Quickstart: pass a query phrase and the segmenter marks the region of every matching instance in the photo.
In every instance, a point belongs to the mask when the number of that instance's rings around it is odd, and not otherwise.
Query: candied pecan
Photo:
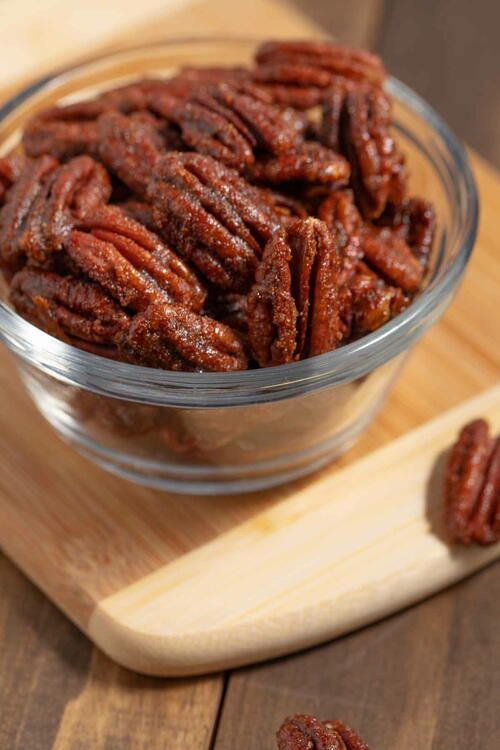
[[[436,219],[434,210],[432,206],[429,202],[419,198],[413,198],[408,201],[409,212],[408,245],[423,267],[427,268],[429,262],[433,244],[436,225]]]
[[[85,153],[92,155],[96,155],[98,138],[97,119],[108,108],[106,104],[98,100],[90,100],[62,106],[55,106],[40,113],[30,120],[24,131],[23,138],[23,144],[27,154],[32,157],[36,157],[47,154],[61,160]]]
[[[344,257],[358,259],[362,256],[360,234],[363,224],[362,219],[357,208],[354,203],[352,191],[348,190],[331,192],[319,205],[317,213],[318,218],[325,222],[330,230],[337,232],[339,239],[339,246]]]
[[[0,208],[2,207],[6,199],[7,193],[10,188],[20,176],[25,166],[25,158],[19,153],[13,152],[3,157],[0,157]]]
[[[346,332],[342,317],[346,299],[341,286],[341,260],[335,237],[320,220],[310,218],[296,221],[288,228],[287,234],[278,233],[267,245],[256,275],[256,281],[248,296],[249,343],[253,353],[261,367],[289,362],[293,359],[313,356],[335,349]]]
[[[297,339],[296,354],[301,358],[318,355],[335,349],[346,333],[342,320],[343,307],[346,301],[341,288],[341,280],[342,264],[336,236],[330,232],[324,222],[311,218],[306,220],[298,220],[288,228],[288,238],[293,254],[293,277],[292,286],[298,314],[297,323]]]
[[[278,750],[369,750],[367,746],[356,733],[340,721],[331,721],[323,722],[310,715],[296,715],[287,718],[280,728],[277,734]]]
[[[348,287],[344,292],[348,296],[344,310],[345,322],[350,328],[351,333],[354,337],[373,332],[407,307],[408,301],[400,289],[389,285],[361,261],[355,261],[349,274]]]
[[[106,203],[111,194],[111,184],[106,170],[89,156],[82,155],[59,167],[51,173],[33,203],[26,219],[23,233],[19,240],[19,246],[33,263],[43,265],[51,254],[62,249],[64,241],[68,236],[76,221],[101,203]]]
[[[88,281],[66,277],[33,268],[25,268],[14,276],[11,283],[10,299],[16,310],[36,325],[64,340],[70,337],[100,344],[113,344],[118,333],[126,328],[129,322],[128,316],[98,285]]]
[[[350,172],[349,164],[344,157],[316,142],[305,142],[299,144],[295,149],[281,155],[264,158],[249,166],[248,171],[253,180],[272,183],[282,183],[292,181],[302,181],[314,183],[327,183],[340,187],[346,184],[349,178]]]
[[[207,371],[225,371],[246,369],[248,362],[243,344],[235,332],[226,325],[210,318],[199,315],[181,305],[163,303],[150,305],[144,312],[137,315],[129,328],[125,331],[120,343],[121,347],[132,354],[138,362],[150,366],[176,370]]]
[[[193,92],[188,98],[181,101],[172,97],[169,102],[164,97],[160,113],[181,127],[183,141],[195,150],[221,160],[225,164],[240,170],[254,161],[254,151],[258,146],[276,154],[283,153],[296,145],[303,129],[303,120],[290,110],[286,112],[272,103],[271,98],[251,84],[238,85],[232,84],[219,84]]]
[[[265,243],[279,225],[278,218],[264,201],[257,188],[250,185],[234,171],[208,156],[192,153],[181,154],[172,152],[162,157],[154,170],[149,191],[149,197],[153,206],[153,215],[165,238],[182,256],[187,258],[216,286],[233,291],[245,291],[251,284],[257,263]]]
[[[333,75],[362,81],[377,85],[383,84],[386,74],[382,62],[378,56],[366,51],[354,49],[327,41],[305,40],[275,40],[262,43],[256,54],[256,59],[258,66],[282,66],[286,72],[285,82],[299,81],[305,78],[310,81],[313,77],[309,69],[304,72],[304,68],[325,71]],[[321,80],[323,86],[327,85]],[[296,68],[295,74],[292,68]]]
[[[264,367],[292,362],[296,348],[296,330],[297,310],[292,293],[292,275],[291,271],[292,251],[284,232],[279,232],[267,243],[263,256],[256,273],[256,280],[248,296],[249,342],[253,355],[259,364]]]
[[[125,307],[141,311],[154,302],[179,302],[194,310],[200,310],[205,300],[205,290],[194,274],[177,255],[162,242],[159,237],[134,220],[124,215],[117,207],[101,206],[85,215],[77,230],[72,231],[65,245],[69,258],[91,278],[102,286]]]
[[[369,219],[377,218],[383,211],[388,200],[404,195],[406,183],[403,157],[398,153],[394,140],[390,134],[391,110],[389,98],[382,90],[366,87],[357,87],[332,94],[326,106],[323,122],[320,133],[323,142],[335,148],[337,143],[339,149],[347,158],[351,166],[351,181],[358,204],[364,216]]]
[[[390,228],[384,227],[380,228],[367,226],[362,230],[361,239],[361,247],[366,261],[391,283],[399,287],[403,292],[412,294],[418,291],[422,282],[424,270],[422,266],[406,243],[394,232]]]
[[[8,269],[15,270],[19,268],[24,258],[24,253],[20,245],[20,241],[32,208],[38,196],[44,190],[44,184],[51,174],[57,167],[57,162],[51,156],[42,156],[38,159],[27,161],[26,165],[18,179],[9,191],[5,203],[0,211],[0,253],[2,265]]]
[[[500,537],[500,438],[490,439],[488,423],[483,419],[476,419],[464,427],[451,451],[448,462],[445,481],[445,503],[447,527],[453,541],[468,544],[473,541],[483,545],[497,542]]]
[[[100,117],[97,124],[99,141],[98,146],[99,156],[105,165],[128,187],[139,196],[145,196],[151,173],[161,153],[162,143],[155,120],[145,113],[139,113],[126,116],[117,111],[109,111]]]
[[[258,68],[254,75],[254,80],[257,85],[270,96],[274,103],[288,108],[292,108],[296,111],[304,111],[313,108],[322,103],[325,92],[324,90],[313,86],[299,86],[290,84],[270,83],[259,79],[260,68]]]

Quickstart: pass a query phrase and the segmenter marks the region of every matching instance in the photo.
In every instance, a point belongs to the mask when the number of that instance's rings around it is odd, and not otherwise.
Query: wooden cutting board
[[[500,197],[500,177],[474,156],[474,165],[482,200],[482,216],[477,247],[461,291],[445,317],[416,347],[382,414],[348,456],[312,478],[252,496],[211,498],[181,497],[130,485],[97,469],[64,445],[36,412],[18,380],[9,356],[0,352],[0,546],[99,647],[125,666],[152,674],[175,675],[204,672],[276,656],[334,637],[402,608],[471,573],[500,555],[500,548],[452,550],[441,540],[439,497],[443,454],[463,421],[478,414],[489,415],[497,431],[500,427],[499,346],[500,230],[497,208]],[[280,5],[261,0],[234,9],[229,0],[214,0],[183,9],[134,35],[134,41],[170,34],[228,32],[251,28],[254,34],[304,35],[317,32],[306,20]]]

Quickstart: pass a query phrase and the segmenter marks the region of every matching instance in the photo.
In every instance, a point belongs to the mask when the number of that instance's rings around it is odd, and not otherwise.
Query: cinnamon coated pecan
[[[252,179],[261,182],[268,182],[273,184],[297,181],[325,184],[329,184],[339,187],[346,185],[350,174],[349,165],[345,158],[340,155],[316,142],[302,142],[294,149],[284,154],[261,159],[250,166],[248,171]]]
[[[325,144],[338,149],[346,156],[351,166],[351,182],[356,196],[356,200],[365,218],[372,219],[378,217],[383,211],[388,200],[400,200],[406,190],[406,178],[403,160],[397,149],[390,132],[391,116],[391,107],[389,98],[382,90],[369,87],[350,87],[342,86],[332,92],[325,106],[320,136]]]
[[[121,339],[120,346],[126,351],[130,352],[138,362],[149,366],[175,370],[210,371],[246,370],[248,362],[244,347],[238,336],[232,329],[220,322],[197,314],[182,305],[154,304],[136,317]]]
[[[367,746],[355,732],[340,721],[327,721],[323,722],[310,715],[296,715],[287,718],[280,728],[277,734],[278,750],[369,750]]]
[[[43,265],[52,254],[62,249],[64,241],[69,235],[76,222],[97,206],[108,201],[111,194],[111,184],[106,170],[89,156],[82,155],[59,167],[51,173],[33,202],[24,224],[24,230],[19,240],[19,246],[33,263]]]
[[[256,275],[256,281],[248,296],[249,343],[253,354],[261,366],[281,364],[300,358],[317,355],[334,349],[344,336],[343,309],[347,301],[341,285],[342,264],[336,238],[321,221],[311,218],[304,220],[296,220],[288,229],[287,233],[278,233],[267,245]]]
[[[113,345],[117,335],[129,325],[129,317],[98,285],[88,281],[66,277],[33,268],[25,268],[12,278],[10,297],[15,309],[37,326],[64,340],[69,340],[73,343],[78,339],[99,344]]]
[[[325,87],[329,85],[325,78],[320,78],[321,71],[334,75],[378,85],[382,84],[386,75],[383,65],[379,57],[366,51],[354,49],[325,41],[301,40],[282,41],[281,40],[264,42],[259,48],[256,54],[256,61],[259,66],[284,66],[286,70],[285,82],[311,82],[316,74],[315,82],[317,86],[319,81]],[[306,73],[302,72],[304,68],[309,69]],[[293,68],[297,68],[297,72],[293,74]],[[318,71],[314,75],[313,70]]]
[[[436,217],[433,207],[429,202],[419,198],[413,198],[397,203],[389,202],[377,223],[383,226],[388,226],[406,242],[425,270],[428,266],[433,245],[436,226]]]
[[[406,243],[394,232],[388,228],[365,227],[362,231],[361,242],[362,251],[367,262],[389,282],[399,287],[403,292],[412,294],[417,292],[422,282],[424,272],[422,266]]]
[[[484,419],[476,419],[464,427],[451,451],[447,467],[445,483],[445,503],[447,527],[453,541],[467,544],[474,542],[485,545],[498,542],[500,538],[500,438],[491,439],[488,424]]]
[[[376,330],[405,309],[408,304],[408,299],[399,288],[389,285],[361,261],[355,261],[349,272],[349,282],[343,293],[348,297],[344,309],[344,320],[353,336],[361,336]]]
[[[96,123],[98,116],[108,109],[107,105],[99,100],[90,100],[63,106],[57,106],[46,110],[37,115],[27,124],[23,136],[23,144],[27,154],[32,157],[38,157],[44,154],[53,156],[58,159],[65,159],[84,153],[95,155],[97,151],[98,132]]]
[[[167,241],[186,259],[190,260],[207,279],[217,286],[231,291],[245,291],[251,284],[262,248],[279,223],[268,204],[264,202],[258,190],[249,184],[234,171],[207,155],[170,153],[162,157],[155,167],[149,190],[149,196],[153,206],[153,215]]]
[[[7,193],[10,188],[20,176],[23,170],[25,159],[20,153],[15,152],[3,157],[0,157],[0,208],[2,207],[6,199]]]
[[[190,148],[218,159],[229,166],[240,170],[254,161],[254,151],[258,146],[272,153],[280,154],[295,146],[300,136],[302,121],[291,111],[285,112],[271,102],[270,97],[256,87],[248,84],[220,84],[194,91],[190,96],[182,100],[164,97],[161,103],[161,114],[181,128],[182,138]]]
[[[139,196],[145,196],[151,173],[160,155],[163,145],[157,123],[154,118],[146,113],[138,113],[127,116],[115,111],[109,111],[100,117],[97,124],[98,132],[98,150],[99,156],[107,168],[135,193]]]
[[[24,263],[24,252],[20,244],[21,239],[33,206],[37,198],[44,189],[45,184],[50,175],[57,168],[57,162],[51,156],[42,156],[37,160],[28,160],[21,174],[9,191],[5,203],[0,211],[0,250],[1,264],[5,269],[16,270]]]
[[[78,230],[73,230],[65,244],[66,251],[75,264],[94,281],[99,284],[124,307],[142,311],[154,302],[179,302],[194,310],[200,310],[204,303],[205,291],[195,275],[174,252],[165,245],[158,236],[150,232],[142,225],[122,213],[117,207],[101,206],[83,217]]]

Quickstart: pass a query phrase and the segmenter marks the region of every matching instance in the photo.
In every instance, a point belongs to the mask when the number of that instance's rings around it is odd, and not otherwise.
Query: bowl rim
[[[424,331],[421,321],[439,306],[441,300],[449,298],[458,284],[472,252],[477,232],[479,209],[477,188],[468,157],[459,140],[433,107],[409,87],[390,75],[384,87],[393,97],[426,122],[442,141],[457,173],[462,176],[465,211],[460,235],[455,241],[460,247],[446,274],[435,283],[431,283],[407,309],[377,330],[335,350],[309,359],[267,368],[233,372],[177,372],[151,368],[113,360],[78,349],[55,338],[25,320],[4,302],[0,300],[0,340],[13,352],[31,365],[63,382],[113,397],[161,405],[194,406],[216,407],[286,398],[304,391],[353,380],[376,368],[403,350]],[[263,39],[243,37],[207,36],[175,39],[124,48],[92,57],[44,76],[24,87],[0,106],[0,124],[20,106],[45,89],[50,90],[93,67],[116,61],[125,56],[174,48],[178,46],[209,44],[259,44]]]

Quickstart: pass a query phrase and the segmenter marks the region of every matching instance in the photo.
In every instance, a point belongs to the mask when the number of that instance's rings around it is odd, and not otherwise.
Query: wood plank
[[[340,718],[357,728],[371,748],[418,750],[433,748],[460,750],[494,747],[498,739],[498,703],[494,697],[500,693],[500,672],[498,665],[500,638],[498,598],[491,594],[498,589],[500,566],[496,565],[416,607],[326,646],[305,652],[301,655],[233,672],[230,680],[214,750],[275,748],[274,734],[286,715],[310,712],[325,719]]]

